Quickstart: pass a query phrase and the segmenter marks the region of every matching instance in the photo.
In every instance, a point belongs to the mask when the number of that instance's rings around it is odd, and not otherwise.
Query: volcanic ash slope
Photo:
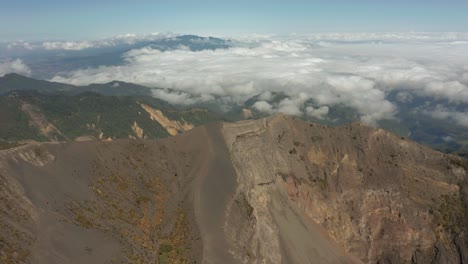
[[[80,142],[33,144],[0,151],[0,263],[468,263],[467,161],[457,157],[443,154],[383,131],[359,123],[333,128],[305,122],[283,115],[276,115],[265,119],[202,126],[176,136],[160,140],[118,140],[110,142]]]

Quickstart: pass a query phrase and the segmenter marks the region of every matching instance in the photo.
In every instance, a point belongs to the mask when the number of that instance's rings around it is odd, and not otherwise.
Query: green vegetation
[[[36,128],[30,125],[28,116],[21,111],[21,106],[20,101],[14,98],[4,97],[0,97],[0,141],[5,142],[15,142],[27,139],[31,140],[35,140],[42,141],[47,139],[40,135]]]
[[[165,137],[169,136],[168,132],[143,109],[139,103],[145,104],[155,109],[161,110],[169,119],[177,121],[183,120],[196,126],[222,118],[204,109],[177,109],[158,99],[148,96],[106,96],[89,92],[77,95],[65,95],[61,94],[45,95],[36,93],[24,95],[18,95],[14,97],[0,96],[0,142],[7,142],[0,147],[7,148],[15,145],[6,144],[24,140],[49,141],[31,123],[30,117],[21,110],[21,106],[24,102],[36,106],[44,117],[71,141],[82,136],[92,137],[96,139],[107,138],[121,138],[138,137],[132,127],[136,123],[143,131],[144,138],[152,139]]]
[[[169,119],[176,121],[184,121],[197,126],[215,120],[220,120],[221,116],[212,113],[203,108],[191,109],[181,109],[171,106],[166,102],[153,97],[151,88],[129,83],[119,82],[113,82],[105,84],[93,84],[82,87],[33,79],[15,74],[8,74],[0,79],[0,142],[12,143],[24,140],[48,141],[47,137],[43,136],[37,127],[38,123],[44,125],[42,129],[47,130],[50,122],[54,126],[69,140],[74,140],[78,137],[82,137],[98,139],[139,137],[132,127],[135,123],[142,129],[144,138],[155,139],[169,136],[168,132],[157,121],[151,120],[150,115],[141,107],[139,103],[145,104],[155,109],[161,110]],[[32,126],[31,117],[24,112],[21,107],[26,103],[34,107],[42,117],[34,122],[36,126]],[[4,148],[11,147],[5,144]],[[44,123],[43,118],[49,123]]]
[[[429,117],[423,114],[408,112],[402,119],[401,123],[405,125],[409,131],[411,131],[410,139],[427,145],[442,152],[451,153],[462,156],[468,157],[468,130],[465,128],[447,119],[443,120],[435,119]]]
[[[162,111],[169,119],[179,121],[183,120],[196,126],[217,120],[237,121],[244,118],[241,109],[246,108],[251,109],[257,119],[269,115],[256,110],[252,106],[260,99],[259,95],[251,97],[241,105],[231,104],[231,110],[225,108],[221,101],[212,101],[199,104],[199,108],[189,109],[176,108],[163,101],[151,96],[153,91],[151,88],[129,83],[115,81],[105,84],[93,84],[86,86],[76,86],[33,79],[15,74],[8,74],[0,79],[0,141],[11,142],[26,140],[47,141],[45,137],[31,124],[29,118],[21,109],[22,101],[26,101],[39,109],[46,118],[50,122],[70,140],[83,136],[98,139],[101,135],[105,138],[126,138],[130,136],[137,137],[132,127],[135,121],[144,132],[144,136],[151,139],[169,136],[166,130],[150,118],[137,102],[143,103]],[[419,111],[414,111],[417,105],[401,105],[396,119],[379,120],[378,126],[397,134],[429,146],[440,151],[468,157],[468,130],[448,119],[442,120],[435,119]],[[360,115],[357,110],[343,104],[328,105],[329,109],[326,119],[315,118],[305,115],[300,117],[309,121],[330,125],[339,125],[347,123],[360,121]],[[289,96],[283,92],[273,92],[269,103],[275,105]],[[312,99],[305,102],[305,106],[319,107],[318,103]]]
[[[164,111],[164,113],[169,119],[174,120],[184,120],[187,122],[196,126],[202,125],[211,122],[223,119],[222,115],[214,113],[203,108],[194,108],[192,109],[187,109],[183,110],[175,109]]]
[[[147,114],[137,103],[138,99],[131,97],[124,97],[104,96],[93,93],[86,93],[75,96],[42,96],[38,104],[43,111],[44,115],[63,133],[71,139],[85,135],[91,135],[97,138],[102,131],[104,137],[127,138],[135,133],[131,129],[135,121],[144,131],[148,138],[158,138],[168,136],[166,130],[156,122],[152,121]]]
[[[0,95],[8,94],[11,92],[37,91],[43,94],[54,95],[62,94],[63,95],[75,95],[86,92],[95,92],[103,95],[126,96],[151,96],[152,94],[151,88],[129,83],[121,82],[114,82],[103,84],[91,84],[87,86],[76,86],[62,83],[50,82],[43,80],[38,80],[12,73],[0,78]]]

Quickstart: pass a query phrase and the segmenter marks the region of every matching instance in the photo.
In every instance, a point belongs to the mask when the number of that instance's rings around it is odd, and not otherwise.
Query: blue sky
[[[429,0],[423,1],[418,0],[396,1],[365,0],[349,1],[340,0],[318,1],[311,0],[307,1],[297,0],[283,1],[269,0],[208,1],[182,0],[160,1],[105,0],[101,1],[82,0],[78,1],[59,0],[0,0],[0,40],[87,39],[108,37],[120,34],[131,33],[171,32],[222,35],[231,35],[257,33],[267,33],[284,34],[288,33],[347,32],[466,31],[468,27],[468,1],[448,0],[442,1]]]

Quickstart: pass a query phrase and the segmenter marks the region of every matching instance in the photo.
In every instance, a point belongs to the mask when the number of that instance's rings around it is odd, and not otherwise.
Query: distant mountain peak
[[[19,78],[32,79],[26,76],[15,73],[8,73],[4,75],[5,76],[0,77],[0,79],[15,79]]]

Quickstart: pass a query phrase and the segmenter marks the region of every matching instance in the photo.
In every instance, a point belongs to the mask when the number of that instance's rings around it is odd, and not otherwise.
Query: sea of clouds
[[[226,102],[241,103],[255,95],[260,95],[252,107],[266,113],[282,112],[293,115],[308,115],[319,119],[326,118],[330,107],[339,104],[354,108],[359,114],[363,122],[374,123],[379,120],[393,118],[398,112],[397,104],[387,96],[391,93],[397,93],[399,102],[410,102],[415,95],[448,102],[448,104],[429,107],[423,110],[430,117],[444,119],[451,119],[458,124],[468,127],[468,110],[461,109],[457,105],[468,103],[468,34],[456,33],[431,33],[339,34],[326,34],[275,36],[256,35],[230,38],[233,47],[225,49],[194,51],[182,46],[174,50],[162,51],[148,47],[131,50],[122,54],[124,65],[91,67],[61,73],[50,80],[84,86],[91,83],[105,83],[115,80],[141,84],[153,87],[166,88],[166,90],[155,90],[155,96],[173,103],[189,105],[221,98]],[[94,46],[113,45],[108,41],[104,44],[99,42],[75,43],[43,43],[42,47],[48,49],[88,48]],[[16,67],[26,73],[27,66],[21,67],[21,61],[14,60],[11,66],[0,64],[0,72]],[[272,92],[284,92],[288,97],[277,103],[271,103]],[[312,99],[317,104],[313,107],[304,104]],[[138,41],[137,36],[131,36],[131,41]]]

